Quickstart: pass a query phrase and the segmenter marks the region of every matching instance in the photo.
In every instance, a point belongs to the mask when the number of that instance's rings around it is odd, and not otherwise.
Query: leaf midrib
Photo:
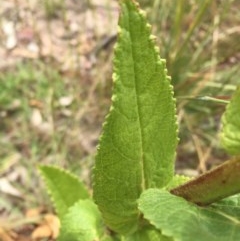
[[[144,138],[142,130],[142,125],[141,114],[140,116],[141,110],[140,112],[141,107],[139,97],[138,87],[136,75],[135,73],[137,72],[136,69],[135,61],[133,61],[139,58],[135,58],[134,53],[134,44],[131,44],[131,53],[133,65],[134,79],[134,84],[135,96],[137,108],[137,114],[139,126],[140,145],[140,150],[141,154],[140,161],[142,169],[141,170],[142,183],[141,184],[142,190],[146,190],[147,188],[147,182],[145,176],[145,170],[144,151]],[[132,34],[133,31],[131,29],[131,19],[128,18],[129,32],[130,39],[131,43],[135,43],[131,40],[133,39]]]

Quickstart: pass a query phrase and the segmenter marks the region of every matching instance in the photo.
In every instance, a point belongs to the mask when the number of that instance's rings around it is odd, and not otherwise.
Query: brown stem
[[[236,194],[240,192],[240,157],[235,157],[219,166],[192,180],[182,185],[169,191],[173,194],[184,198],[189,201],[201,206],[207,205],[227,197]]]

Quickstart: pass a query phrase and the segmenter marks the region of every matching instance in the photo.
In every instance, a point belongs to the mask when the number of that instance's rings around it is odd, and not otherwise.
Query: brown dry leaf
[[[16,237],[16,234],[14,232],[10,231],[8,231],[0,227],[0,240],[3,241],[14,241]]]
[[[43,223],[34,230],[31,235],[32,239],[35,240],[42,238],[54,238],[54,239],[58,237],[60,226],[60,222],[57,216],[56,216],[52,214],[47,214],[44,216]]]
[[[22,194],[9,182],[10,181],[6,179],[8,178],[0,178],[0,192],[2,192],[16,197],[20,197],[18,198],[22,197]]]
[[[39,56],[39,54],[37,49],[32,49],[31,46],[28,50],[28,48],[20,47],[18,47],[13,50],[12,51],[12,56],[14,57],[18,57],[32,59],[37,59]]]
[[[28,218],[36,217],[40,216],[44,209],[43,207],[39,207],[35,208],[32,208],[27,210],[25,214],[25,217]]]
[[[36,99],[31,99],[29,103],[30,107],[37,108],[38,109],[42,109],[44,104],[43,103],[43,102]]]
[[[58,217],[52,214],[47,214],[45,217],[45,219],[50,227],[52,232],[52,238],[57,238],[59,233],[60,226],[60,222]]]
[[[35,240],[43,238],[48,238],[52,236],[52,233],[50,227],[46,224],[44,224],[40,226],[35,229],[31,235],[32,239]]]

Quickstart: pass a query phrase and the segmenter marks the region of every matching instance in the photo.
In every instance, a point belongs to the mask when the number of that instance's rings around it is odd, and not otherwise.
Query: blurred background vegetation
[[[93,164],[98,138],[104,118],[110,106],[113,47],[116,37],[118,10],[118,2],[113,0],[0,0],[0,154],[0,215],[9,220],[23,217],[23,213],[29,208],[43,206],[50,211],[51,207],[37,171],[38,164],[54,164],[67,168],[79,176],[90,186],[91,180],[91,168]],[[206,96],[228,100],[236,87],[240,82],[240,42],[240,0],[139,0],[141,8],[145,10],[160,49],[161,57],[167,60],[168,74],[171,75],[177,101],[180,144],[178,148],[176,167],[177,173],[194,176],[228,158],[218,145],[219,120],[225,108],[224,104],[207,100]]]

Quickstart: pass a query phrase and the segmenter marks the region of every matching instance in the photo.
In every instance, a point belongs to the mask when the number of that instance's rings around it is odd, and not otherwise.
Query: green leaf
[[[151,224],[152,224],[161,231],[164,235],[172,237],[178,241],[235,241],[240,240],[240,197],[238,196],[232,197],[207,207],[200,207],[187,201],[180,197],[175,196],[166,191],[157,189],[149,189],[142,194],[139,203],[139,208],[143,213],[145,218],[149,220]]]
[[[175,175],[172,179],[167,185],[165,188],[168,190],[169,190],[184,184],[185,183],[191,180],[191,178],[183,175]]]
[[[240,153],[240,86],[234,93],[230,102],[227,106],[226,110],[223,116],[222,117],[222,126],[221,137],[221,144],[226,151],[230,154],[235,155],[239,155]]]
[[[39,167],[41,175],[46,183],[48,193],[50,195],[57,212],[61,219],[66,213],[68,208],[74,204],[74,203],[80,199],[85,199],[90,197],[87,190],[77,177],[70,173],[64,170],[57,167],[51,166],[44,166],[44,165]]]
[[[113,235],[110,236],[108,235],[103,237],[102,236],[101,241],[121,241],[121,238],[117,235],[113,236]]]
[[[166,73],[165,61],[160,59],[158,50],[155,45],[151,32],[150,26],[147,24],[145,16],[139,9],[135,1],[129,0],[121,0],[121,12],[119,22],[119,28],[117,45],[115,49],[113,81],[114,81],[112,103],[110,111],[103,128],[103,133],[101,137],[96,159],[94,171],[94,181],[93,192],[94,198],[102,214],[107,225],[113,230],[122,234],[129,234],[135,232],[138,225],[139,213],[137,209],[137,201],[142,191],[150,187],[163,187],[170,181],[173,175],[174,166],[175,150],[177,142],[177,128],[175,112],[175,102],[173,98],[173,91],[170,83],[170,79]]]
[[[126,237],[123,237],[121,241],[173,241],[173,239],[162,235],[161,232],[153,227],[145,227],[131,235]]]
[[[71,207],[69,208],[67,213],[61,221],[61,226],[60,235],[57,241],[87,241],[100,240],[101,236],[103,236],[104,230],[103,222],[101,218],[101,215],[96,205],[89,198],[85,200],[80,200]]]

